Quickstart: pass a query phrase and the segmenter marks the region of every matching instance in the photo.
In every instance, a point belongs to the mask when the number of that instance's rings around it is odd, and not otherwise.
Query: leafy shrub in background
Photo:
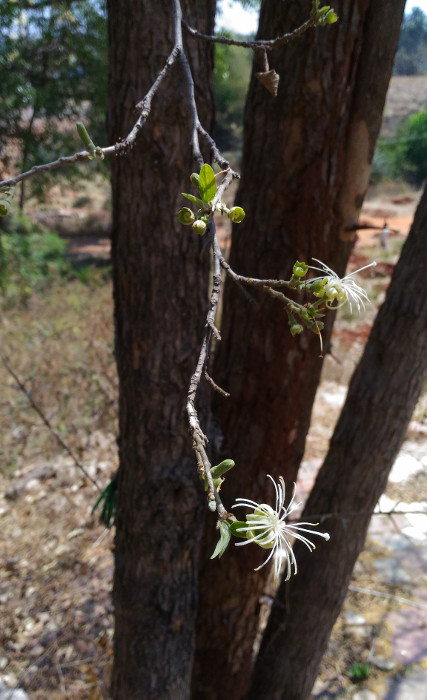
[[[75,118],[84,120],[96,142],[105,142],[105,107],[107,87],[107,25],[105,0],[58,0],[54,2],[31,3],[0,2],[0,160],[0,168],[25,170],[37,163],[51,161],[61,153],[74,152],[79,145],[75,130]],[[22,209],[26,184],[23,180],[20,189]],[[39,188],[55,175],[50,175],[38,180]],[[31,182],[31,193],[36,185]]]
[[[419,186],[427,177],[427,109],[413,115],[403,122],[397,133],[395,157],[395,164],[402,172],[407,180]]]
[[[371,181],[376,182],[386,179],[402,179],[419,187],[427,177],[427,109],[411,116],[402,123],[397,130],[395,138],[379,140],[372,167]]]
[[[237,150],[241,149],[243,116],[247,90],[250,78],[252,57],[249,50],[234,46],[215,44],[215,62],[214,79],[216,114],[215,137],[220,149]],[[239,36],[221,29],[221,35],[240,38]]]
[[[2,300],[6,305],[25,302],[33,290],[40,291],[61,278],[71,274],[71,267],[66,258],[68,244],[56,234],[34,225],[27,217],[18,214],[9,218],[7,229],[0,231],[0,287]]]

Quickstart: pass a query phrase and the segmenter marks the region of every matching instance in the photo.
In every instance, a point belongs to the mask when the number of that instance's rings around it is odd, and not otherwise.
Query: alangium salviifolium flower
[[[316,546],[303,533],[307,533],[321,537],[326,540],[330,539],[329,534],[310,529],[318,524],[305,522],[297,523],[286,522],[292,512],[296,510],[300,504],[295,504],[295,485],[293,495],[289,504],[285,506],[285,485],[283,477],[279,477],[277,484],[271,476],[267,475],[273,483],[275,490],[275,507],[262,503],[257,503],[249,499],[237,498],[233,508],[247,507],[253,512],[246,514],[246,522],[242,521],[234,522],[231,528],[234,535],[247,538],[245,542],[236,543],[236,546],[243,546],[254,543],[263,548],[271,550],[267,558],[255,571],[257,571],[266,565],[270,560],[274,558],[274,576],[277,581],[279,577],[283,559],[286,564],[286,581],[290,578],[293,573],[297,574],[297,564],[292,547],[292,540],[297,539],[304,543],[311,552]]]
[[[182,193],[183,196],[199,207],[196,212],[192,212],[189,208],[185,207],[180,210],[178,214],[179,221],[184,225],[191,225],[194,231],[202,236],[206,232],[209,221],[209,217],[213,215],[215,211],[228,216],[233,223],[239,223],[245,218],[245,211],[240,207],[236,206],[229,209],[223,201],[218,201],[215,206],[211,205],[217,191],[217,185],[216,178],[228,171],[222,171],[215,174],[211,166],[205,163],[199,173],[192,173],[190,180],[198,191],[199,197],[186,193]]]
[[[341,278],[329,267],[324,263],[314,258],[312,259],[322,267],[310,266],[310,269],[322,272],[324,274],[307,281],[307,287],[315,296],[324,300],[326,308],[331,309],[336,309],[347,303],[352,313],[352,303],[354,303],[359,311],[365,308],[365,302],[369,302],[368,296],[365,290],[356,283],[353,276],[365,269],[376,266],[375,261]]]

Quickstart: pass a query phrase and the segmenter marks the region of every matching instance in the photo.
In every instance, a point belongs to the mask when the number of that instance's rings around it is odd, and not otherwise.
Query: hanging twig
[[[84,475],[97,489],[100,493],[102,491],[98,483],[90,475],[82,463],[77,458],[72,450],[53,427],[48,419],[38,404],[34,400],[30,392],[28,392],[24,384],[17,375],[1,352],[0,353],[0,358],[6,369],[13,378],[21,392],[24,394],[31,405],[56,440],[72,459],[75,465]]]

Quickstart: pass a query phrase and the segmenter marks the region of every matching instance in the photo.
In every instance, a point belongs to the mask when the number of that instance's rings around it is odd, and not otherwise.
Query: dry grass
[[[82,450],[91,432],[98,430],[109,433],[116,433],[116,406],[117,382],[112,347],[112,310],[111,287],[109,283],[97,286],[68,281],[54,287],[42,296],[31,296],[25,308],[4,313],[0,326],[0,343],[3,354],[42,410],[67,442],[78,452]],[[41,459],[50,459],[58,450],[58,446],[2,364],[0,362],[0,380],[2,388],[0,403],[0,452],[3,472],[7,472]]]

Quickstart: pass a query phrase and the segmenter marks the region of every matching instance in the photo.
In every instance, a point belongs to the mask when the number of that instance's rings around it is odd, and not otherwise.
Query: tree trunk
[[[234,228],[230,260],[233,269],[244,275],[288,279],[295,260],[321,259],[342,275],[350,253],[354,232],[367,185],[405,4],[404,0],[340,0],[333,5],[339,16],[338,24],[310,31],[286,47],[269,54],[270,65],[282,76],[276,100],[252,77],[246,108],[242,179],[236,202],[246,210],[245,222]],[[295,338],[291,337],[283,307],[266,297],[256,294],[256,304],[250,304],[235,285],[227,282],[224,298],[222,334],[213,374],[215,381],[232,394],[230,399],[216,399],[216,409],[224,436],[223,455],[235,459],[237,466],[223,487],[224,502],[231,503],[239,495],[262,501],[271,497],[266,473],[284,476],[288,484],[296,480],[322,365],[319,356],[319,339],[307,331]],[[215,698],[226,695],[234,700],[245,697],[250,674],[253,644],[258,624],[259,601],[268,573],[266,568],[255,574],[251,570],[262,561],[262,551],[254,547],[230,548],[219,563],[203,562],[197,630],[197,652],[193,682],[194,698]],[[285,3],[263,0],[257,37],[272,38],[299,25],[309,16],[312,0],[290,0]],[[323,336],[327,346],[333,317],[330,313]],[[212,532],[208,530],[203,552],[212,550]],[[209,682],[212,658],[215,658],[215,677]]]
[[[112,161],[113,217],[112,251],[115,310],[115,349],[119,378],[119,456],[114,585],[115,631],[112,694],[115,699],[185,699],[188,695],[194,648],[194,621],[197,599],[197,563],[204,502],[186,423],[185,408],[187,387],[197,360],[207,305],[209,257],[201,239],[178,224],[177,211],[182,204],[180,192],[188,190],[190,173],[194,170],[190,146],[190,113],[182,67],[174,65],[153,101],[151,114],[133,149]],[[109,0],[110,92],[108,117],[111,142],[125,136],[136,119],[135,105],[147,92],[173,48],[172,3],[168,0]],[[194,75],[199,114],[206,128],[210,129],[213,104],[211,84],[214,52],[209,44],[191,39],[187,48]],[[181,1],[184,17],[200,31],[213,33],[215,0]]]
[[[418,209],[412,228],[397,265],[384,303],[380,309],[361,360],[352,378],[346,402],[335,430],[326,459],[302,515],[302,520],[313,519],[313,514],[334,513],[321,527],[330,533],[331,540],[310,557],[307,549],[296,545],[294,549],[300,573],[289,582],[283,582],[276,597],[256,665],[249,698],[255,700],[262,696],[263,700],[304,700],[308,698],[332,629],[344,599],[355,562],[363,547],[372,511],[385,488],[389,472],[404,438],[407,426],[427,377],[427,298],[425,292],[427,269],[427,188]]]

